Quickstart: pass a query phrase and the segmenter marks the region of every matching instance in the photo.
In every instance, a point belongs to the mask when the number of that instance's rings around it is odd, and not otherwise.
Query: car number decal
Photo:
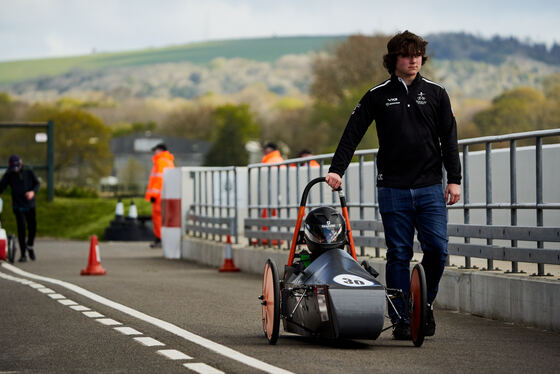
[[[333,278],[333,281],[344,286],[353,287],[361,287],[372,286],[374,283],[370,281],[359,276],[354,275],[350,274],[340,274]]]

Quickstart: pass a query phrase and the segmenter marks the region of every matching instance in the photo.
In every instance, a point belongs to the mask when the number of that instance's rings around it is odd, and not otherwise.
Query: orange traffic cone
[[[81,270],[81,275],[106,275],[106,270],[101,266],[99,249],[97,236],[93,235],[91,238],[88,264],[86,269]]]
[[[226,253],[223,265],[222,266],[219,270],[219,272],[236,272],[240,271],[240,269],[236,267],[233,261],[232,255],[231,238],[229,234],[226,237]]]

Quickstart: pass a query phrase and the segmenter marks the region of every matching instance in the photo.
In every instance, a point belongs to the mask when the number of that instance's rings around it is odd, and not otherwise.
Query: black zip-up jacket
[[[408,188],[417,188],[442,183],[442,162],[447,172],[447,183],[461,184],[461,168],[458,151],[456,122],[451,107],[449,98],[444,88],[424,78],[419,73],[408,88],[403,80],[394,75],[388,80],[373,88],[366,93],[354,110],[344,131],[332,161],[329,171],[343,176],[351,160],[355,150],[371,123],[375,119],[379,145],[377,164],[378,172],[377,185],[381,187]]]
[[[26,192],[33,190],[36,195],[39,189],[40,183],[33,170],[24,165],[19,172],[8,171],[5,173],[0,181],[0,194],[9,186],[11,187],[12,203],[13,209],[30,209],[35,208],[35,197],[29,201],[25,196]]]

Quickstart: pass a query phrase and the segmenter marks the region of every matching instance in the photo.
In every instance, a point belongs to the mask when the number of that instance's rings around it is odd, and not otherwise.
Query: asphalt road
[[[257,297],[260,293],[262,276],[242,273],[220,273],[215,269],[187,262],[162,259],[161,250],[150,250],[146,243],[100,243],[102,266],[108,270],[105,276],[80,276],[80,270],[86,266],[89,250],[89,242],[42,240],[36,244],[37,261],[0,267],[0,373],[220,373],[292,372],[297,373],[370,373],[374,372],[431,373],[437,372],[556,373],[560,364],[560,333],[539,330],[442,310],[436,310],[437,335],[427,339],[420,349],[408,342],[392,341],[390,332],[384,332],[377,341],[352,340],[331,342],[300,337],[282,332],[276,346],[269,346],[262,332],[260,307]],[[141,342],[142,338],[151,338],[161,345],[148,346]],[[126,335],[116,328],[134,328],[134,335]],[[31,274],[53,279],[33,279]],[[87,316],[86,312],[97,312],[103,315]],[[62,295],[59,299],[53,298],[56,293]]]

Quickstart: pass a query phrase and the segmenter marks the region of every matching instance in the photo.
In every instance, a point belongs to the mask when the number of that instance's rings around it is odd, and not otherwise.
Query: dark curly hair
[[[387,46],[388,53],[383,56],[383,64],[389,73],[389,74],[393,74],[396,68],[396,62],[399,55],[404,57],[411,56],[422,56],[422,64],[423,66],[428,59],[426,55],[426,47],[428,42],[423,39],[419,36],[406,30],[406,31],[397,34],[388,41]]]

